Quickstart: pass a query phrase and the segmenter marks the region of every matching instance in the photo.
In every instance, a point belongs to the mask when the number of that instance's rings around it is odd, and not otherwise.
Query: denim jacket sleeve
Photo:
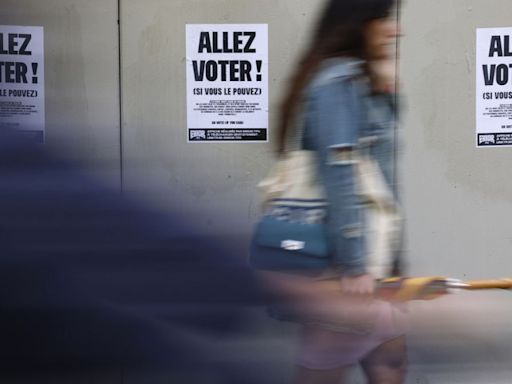
[[[359,195],[357,193],[354,152],[358,144],[362,124],[364,124],[364,106],[355,82],[346,77],[338,77],[317,86],[309,87],[305,108],[303,146],[307,149],[311,149],[317,151],[319,162],[319,172],[320,180],[324,185],[329,205],[327,224],[334,266],[341,267],[342,273],[348,275],[354,275],[366,273],[365,246],[365,234],[363,228],[363,214]]]

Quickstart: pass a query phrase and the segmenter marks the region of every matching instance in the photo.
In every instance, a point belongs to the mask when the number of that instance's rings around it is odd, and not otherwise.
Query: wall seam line
[[[124,158],[123,154],[124,150],[123,145],[123,104],[122,79],[123,81],[122,72],[122,45],[121,22],[121,0],[117,0],[117,18],[118,40],[118,85],[119,115],[119,155],[120,189],[122,194],[124,190]]]

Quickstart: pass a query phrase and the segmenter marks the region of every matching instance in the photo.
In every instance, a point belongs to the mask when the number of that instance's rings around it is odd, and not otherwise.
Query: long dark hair
[[[350,56],[365,59],[365,45],[363,34],[365,24],[370,21],[388,16],[396,0],[329,0],[318,22],[315,34],[291,78],[290,86],[281,105],[278,132],[278,153],[284,152],[289,128],[292,123],[295,112],[303,91],[321,62],[326,58],[342,56]]]

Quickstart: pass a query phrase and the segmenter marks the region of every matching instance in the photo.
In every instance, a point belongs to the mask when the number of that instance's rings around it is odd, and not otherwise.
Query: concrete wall
[[[118,70],[119,66],[117,20],[117,0],[93,0],[89,1],[71,0],[3,0],[1,6],[0,25],[22,25],[43,26],[45,35],[46,142],[48,146],[57,148],[68,158],[82,162],[107,178],[109,182],[120,185],[120,171],[119,81]]]
[[[211,235],[228,237],[237,242],[241,241],[240,252],[246,253],[248,236],[259,211],[259,195],[254,187],[267,171],[273,159],[273,142],[260,144],[186,144],[187,123],[186,118],[185,27],[187,23],[211,24],[218,23],[269,23],[269,44],[270,133],[272,137],[278,102],[290,68],[303,44],[308,28],[318,5],[313,1],[268,0],[246,1],[153,0],[142,2],[134,0],[123,0],[121,9],[123,61],[123,157],[126,165],[124,175],[126,190],[152,190],[159,195],[151,197],[162,209],[179,210],[195,216],[198,230]]]
[[[437,275],[463,278],[483,278],[512,276],[510,221],[512,214],[512,180],[507,177],[512,156],[511,148],[475,149],[475,44],[477,27],[510,27],[510,3],[505,0],[405,0],[402,11],[401,23],[404,36],[401,41],[400,74],[405,102],[401,125],[405,145],[402,167],[402,186],[407,217],[408,253],[411,275]],[[411,303],[412,329],[409,340],[411,367],[409,380],[419,383],[507,383],[510,379],[512,336],[508,325],[512,319],[511,294],[507,292],[468,292],[428,302]]]
[[[511,148],[475,149],[475,43],[477,27],[503,27],[512,25],[507,15],[511,11],[510,2],[498,0],[487,1],[475,0],[406,0],[404,4],[402,15],[403,38],[401,44],[400,76],[405,96],[405,111],[402,125],[405,144],[404,166],[404,185],[409,234],[409,253],[412,274],[437,274],[472,278],[511,275],[512,261],[510,254],[512,242],[509,226],[512,209],[510,195],[512,180],[507,177],[512,156]]]

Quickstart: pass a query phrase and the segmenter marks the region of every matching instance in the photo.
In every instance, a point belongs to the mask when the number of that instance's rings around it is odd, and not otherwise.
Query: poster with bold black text
[[[44,142],[45,116],[44,69],[44,36],[43,27],[25,26],[0,26],[0,129],[15,129],[23,131],[32,139],[39,142]]]
[[[188,142],[266,142],[268,138],[268,29],[266,24],[190,24],[186,26],[187,60],[187,128]]]
[[[476,147],[512,147],[512,28],[478,28],[477,32],[476,61]]]

